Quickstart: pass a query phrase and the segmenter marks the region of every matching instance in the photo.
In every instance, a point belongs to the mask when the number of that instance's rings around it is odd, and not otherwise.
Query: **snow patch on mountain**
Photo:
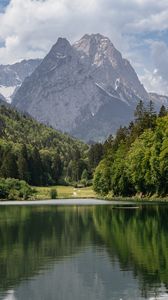
[[[115,82],[115,90],[117,90],[120,85],[120,78],[117,78]]]
[[[0,85],[0,94],[2,94],[4,96],[8,103],[11,103],[12,101],[12,96],[14,92],[17,87],[18,86],[6,86]]]
[[[122,94],[123,93],[118,93],[118,97],[115,93],[115,95],[109,92],[106,88],[102,86],[103,84],[104,83],[101,84],[95,83],[96,85],[97,86],[104,92],[109,96],[113,98],[117,99],[125,103],[129,106],[130,106],[130,103],[126,100]],[[117,89],[116,90],[117,92]]]
[[[6,98],[7,102],[11,103],[12,99],[12,97],[17,90],[21,85],[25,78],[31,75],[37,66],[40,64],[41,60],[39,59],[31,59],[29,60],[24,60],[20,62],[10,65],[0,65],[0,93]]]
[[[118,98],[111,93],[106,90],[102,85],[103,85],[103,83],[101,84],[95,82],[96,86],[98,87],[109,96],[120,100],[120,98]]]

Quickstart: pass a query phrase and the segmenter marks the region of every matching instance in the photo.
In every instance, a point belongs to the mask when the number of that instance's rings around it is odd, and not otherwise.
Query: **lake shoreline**
[[[168,203],[168,197],[158,197],[154,198],[150,197],[152,198],[146,197],[141,198],[135,197],[116,197],[112,198],[104,197],[103,199],[107,201],[117,201],[128,202],[126,201],[137,203]]]
[[[138,208],[138,205],[150,204],[164,204],[168,203],[168,199],[163,199],[165,198],[159,199],[152,199],[152,200],[144,198],[143,199],[131,198],[115,198],[110,200],[97,197],[98,198],[90,198],[83,197],[81,198],[68,198],[48,199],[39,199],[19,200],[0,200],[0,206],[13,206],[17,205],[22,206],[27,206],[31,205],[36,206],[41,205],[50,206],[48,205],[65,206],[89,206],[106,205],[110,206],[115,205],[115,206],[126,205],[130,205],[131,209],[133,204],[137,206],[133,208]]]
[[[64,201],[65,199],[67,205],[67,200],[76,201],[80,199],[85,199],[85,202],[89,200],[96,200],[107,201],[107,204],[120,203],[124,204],[129,202],[132,206],[132,203],[140,204],[164,203],[168,203],[168,197],[160,197],[156,194],[150,197],[148,196],[140,197],[140,195],[132,196],[131,197],[113,196],[109,193],[107,196],[99,195],[94,191],[92,186],[86,187],[76,187],[68,185],[66,186],[56,185],[58,186],[46,186],[48,187],[43,186],[39,187],[40,186],[31,186],[33,192],[25,199],[24,195],[19,198],[16,192],[16,198],[14,194],[11,194],[9,198],[8,197],[0,199],[0,204],[6,203],[6,205],[10,205],[18,203],[21,204],[26,200],[31,203],[36,203],[40,205],[40,202],[45,203],[46,200],[48,205],[53,199],[56,200],[60,199],[59,203],[60,205],[60,200]],[[55,195],[50,194],[54,190]],[[92,205],[91,203],[87,205]]]
[[[64,205],[68,206],[79,205],[88,206],[101,205],[122,204],[124,203],[120,201],[113,201],[113,203],[110,201],[90,198],[80,199],[63,199],[37,200],[22,200],[16,201],[18,200],[11,200],[13,201],[6,200],[0,201],[0,206],[21,205],[25,206],[28,205]],[[130,204],[132,203],[128,203],[126,204]]]

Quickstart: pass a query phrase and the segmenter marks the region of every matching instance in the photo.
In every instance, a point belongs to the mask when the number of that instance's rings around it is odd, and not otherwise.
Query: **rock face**
[[[4,96],[0,93],[0,100],[7,102],[6,101],[6,100]]]
[[[16,89],[18,89],[21,85],[24,80],[27,76],[30,76],[37,66],[38,66],[42,60],[38,59],[30,60],[24,60],[18,63],[12,64],[14,65],[0,65],[0,93],[5,97],[8,102],[11,102],[13,94],[15,93]]]
[[[87,60],[92,67],[92,74],[95,80],[99,83],[110,92],[112,88],[116,90],[123,100],[130,102],[136,102],[135,98],[146,99],[148,98],[148,95],[142,84],[140,82],[134,70],[130,64],[128,60],[122,58],[122,56],[109,39],[99,34],[95,35],[86,35],[79,41],[74,44],[75,49],[77,49],[83,59]]]
[[[7,106],[11,104],[8,104],[6,100],[2,94],[0,94],[0,106],[3,105]]]
[[[17,90],[12,103],[19,109],[27,112],[39,121],[50,125],[58,129],[85,140],[101,140],[107,137],[109,134],[114,133],[119,126],[127,123],[131,119],[135,106],[139,100],[148,101],[150,97],[140,82],[134,70],[128,61],[122,58],[121,54],[117,50],[109,39],[99,34],[86,35],[79,41],[72,45],[64,38],[59,38],[57,42],[52,48],[49,53],[31,75],[25,79],[21,87]]]
[[[159,95],[155,93],[149,93],[149,98],[155,105],[156,110],[159,111],[161,106],[163,105],[168,108],[168,96],[163,95]]]

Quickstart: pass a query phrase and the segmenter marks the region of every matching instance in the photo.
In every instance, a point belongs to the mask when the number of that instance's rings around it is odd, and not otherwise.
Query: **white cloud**
[[[165,10],[158,13],[154,14],[151,15],[147,18],[142,19],[134,24],[133,24],[134,29],[141,31],[143,30],[160,31],[168,29],[168,21],[167,23],[168,15],[168,9]]]
[[[160,75],[159,76],[158,70],[154,69],[153,72],[152,72],[148,70],[146,68],[143,76],[140,76],[140,79],[143,84],[149,92],[155,92],[159,94],[166,95],[168,95],[168,84],[166,80]]]
[[[168,28],[168,0],[162,0],[94,0],[11,0],[4,13],[0,13],[0,41],[4,43],[4,46],[0,48],[0,63],[11,63],[26,58],[42,57],[48,52],[50,48],[56,41],[59,36],[63,36],[68,38],[72,43],[86,33],[94,33],[99,32],[110,37],[115,45],[124,55],[129,57],[133,61],[135,66],[145,64],[149,59],[143,54],[141,54],[142,47],[144,40],[140,41],[136,34],[148,32],[155,30],[159,32]],[[152,47],[150,46],[152,58],[154,57]],[[160,71],[159,66],[153,66],[153,69],[156,68]],[[166,80],[162,73],[158,75]],[[139,42],[142,44],[140,47]]]
[[[158,71],[159,75],[160,74],[166,81],[168,77],[168,47],[165,42],[155,41],[154,42],[152,41],[150,46],[151,48],[151,55],[153,62],[153,64]]]
[[[44,55],[52,44],[55,43],[58,36],[66,36],[73,41],[85,33],[100,32],[110,36],[115,44],[122,50],[129,47],[127,38],[123,34],[129,34],[129,30],[136,30],[141,23],[145,24],[151,18],[157,17],[158,13],[164,14],[165,10],[168,6],[167,1],[160,0],[159,2],[152,0],[91,0],[44,0],[46,1],[38,0],[11,0],[11,1],[4,14],[1,15],[0,22],[0,38],[4,40],[5,44],[4,48],[0,50],[0,62],[13,61],[25,57]],[[167,26],[167,19],[163,27]]]
[[[168,47],[165,42],[155,41],[149,40],[148,42],[150,46],[151,52],[151,58],[153,67],[153,71],[145,70],[144,74],[145,75],[141,76],[141,80],[145,86],[149,91],[155,91],[155,92],[163,94],[168,95]]]
[[[43,56],[56,41],[59,36],[66,36],[72,40],[89,29],[88,22],[91,24],[92,18],[94,14],[99,13],[99,9],[96,0],[87,0],[83,1],[71,0],[73,1],[65,0],[53,0],[39,1],[25,0],[27,1],[19,0],[11,0],[11,1],[4,14],[1,14],[0,23],[0,38],[4,41],[5,45],[4,47],[0,49],[0,63],[8,62],[12,62],[23,58]],[[95,30],[97,25],[93,23],[92,29]]]

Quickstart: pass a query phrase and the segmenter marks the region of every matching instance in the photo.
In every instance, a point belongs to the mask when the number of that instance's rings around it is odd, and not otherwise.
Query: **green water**
[[[135,209],[128,209],[108,207],[6,207],[0,207],[0,299],[13,300],[78,300],[147,299],[168,299],[168,206],[164,205],[145,205]]]

